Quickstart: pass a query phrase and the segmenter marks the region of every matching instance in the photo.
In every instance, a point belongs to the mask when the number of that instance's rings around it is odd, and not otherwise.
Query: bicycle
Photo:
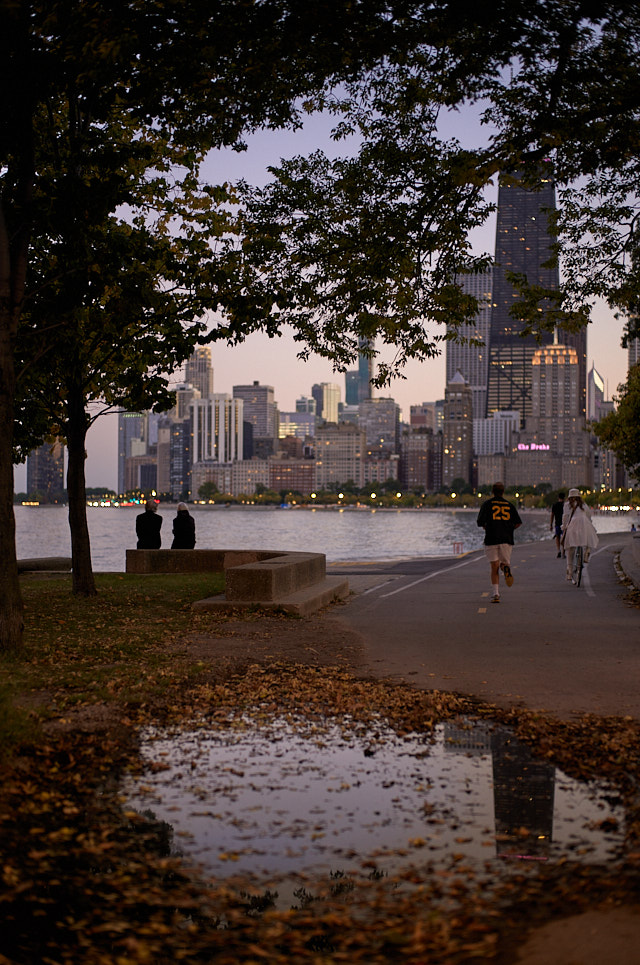
[[[579,588],[581,584],[583,566],[584,566],[584,546],[577,546],[575,549],[575,553],[573,562],[572,581]]]

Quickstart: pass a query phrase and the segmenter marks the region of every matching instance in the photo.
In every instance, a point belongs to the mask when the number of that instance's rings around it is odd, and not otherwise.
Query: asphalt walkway
[[[565,560],[556,558],[553,541],[517,544],[512,555],[513,587],[501,586],[501,604],[491,604],[489,566],[482,550],[458,557],[361,564],[334,564],[327,568],[331,574],[347,574],[355,595],[338,616],[362,636],[367,670],[377,676],[391,677],[420,687],[464,693],[501,706],[519,705],[564,717],[586,713],[640,717],[640,609],[629,604],[629,579],[640,588],[640,538],[629,533],[603,535],[584,572],[582,586],[578,588],[565,580]]]

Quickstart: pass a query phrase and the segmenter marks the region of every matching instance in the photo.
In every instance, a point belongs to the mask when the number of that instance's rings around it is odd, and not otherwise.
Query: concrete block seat
[[[213,549],[161,550],[126,550],[126,573],[150,574],[155,573],[225,572],[225,593],[193,603],[193,609],[226,611],[256,607],[281,610],[297,615],[305,615],[349,594],[348,581],[341,577],[327,577],[325,554],[261,550],[219,550]]]
[[[65,557],[51,557],[47,558],[37,558],[18,560],[18,574],[24,573],[37,572],[41,573],[70,572],[72,568],[72,562],[71,558]]]

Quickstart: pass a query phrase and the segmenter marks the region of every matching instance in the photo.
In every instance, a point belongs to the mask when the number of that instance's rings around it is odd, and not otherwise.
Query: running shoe
[[[504,563],[502,567],[506,584],[509,588],[513,583],[514,579],[509,565]]]
[[[493,603],[500,603],[500,597],[498,594],[494,594],[491,601]]]

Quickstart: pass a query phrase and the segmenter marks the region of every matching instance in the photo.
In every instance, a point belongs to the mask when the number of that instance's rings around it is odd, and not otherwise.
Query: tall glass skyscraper
[[[487,415],[504,410],[518,410],[524,425],[532,412],[532,358],[541,346],[553,344],[553,331],[540,331],[538,339],[535,335],[522,336],[523,322],[508,313],[519,297],[506,275],[510,272],[525,275],[529,283],[553,290],[559,289],[558,267],[544,267],[551,255],[551,239],[548,228],[548,212],[555,210],[555,189],[552,179],[542,178],[539,190],[528,190],[515,179],[499,188],[492,304],[489,340],[489,366],[487,388]],[[576,334],[558,332],[558,342],[576,349],[580,371],[580,414],[584,416],[586,407],[586,329]]]

